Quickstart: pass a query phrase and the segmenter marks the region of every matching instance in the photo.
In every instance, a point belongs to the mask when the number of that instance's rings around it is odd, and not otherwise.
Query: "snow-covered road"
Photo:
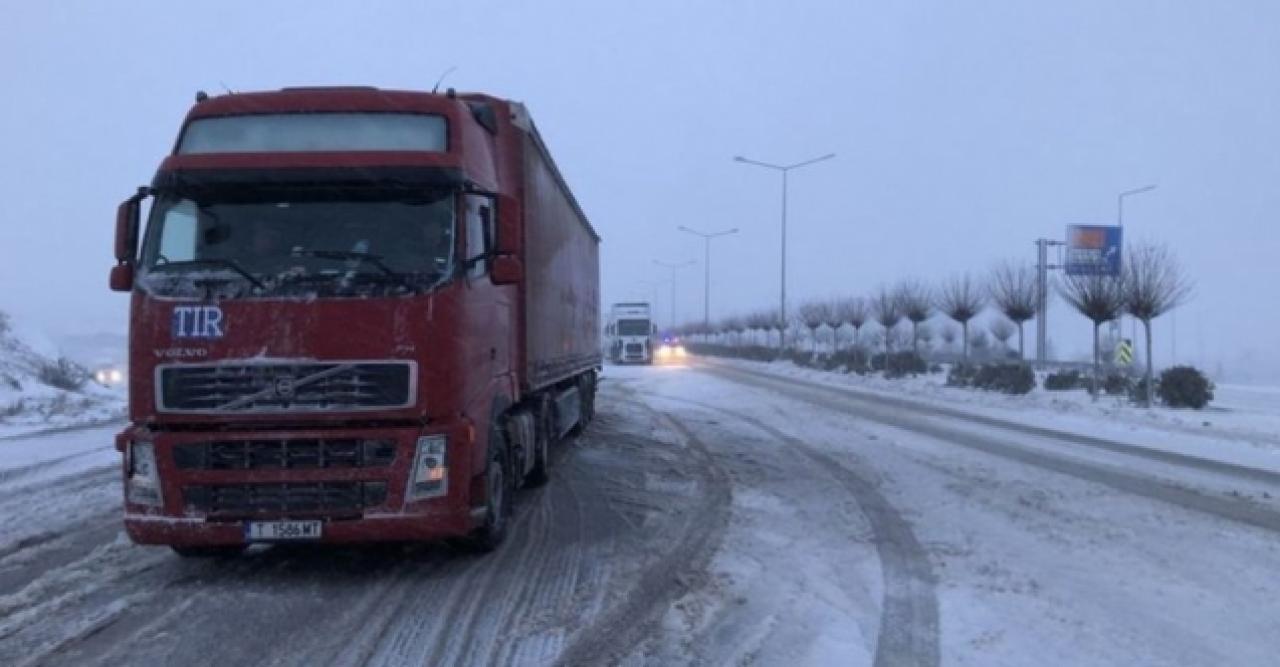
[[[1272,664],[1280,649],[1280,473],[1231,460],[1142,447],[1090,433],[1075,433],[872,391],[858,391],[736,364],[695,361],[686,367],[606,368],[597,418],[586,433],[560,447],[551,485],[523,493],[513,538],[493,555],[473,558],[440,546],[355,549],[259,548],[231,561],[186,561],[160,549],[133,547],[119,532],[119,484],[109,426],[0,442],[0,664],[600,664],[1177,665]]]

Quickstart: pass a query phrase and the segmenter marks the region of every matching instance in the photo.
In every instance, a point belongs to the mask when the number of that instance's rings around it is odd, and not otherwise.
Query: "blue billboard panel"
[[[1067,230],[1066,255],[1064,269],[1068,275],[1119,275],[1121,270],[1122,240],[1122,228],[1117,226],[1070,225]]]

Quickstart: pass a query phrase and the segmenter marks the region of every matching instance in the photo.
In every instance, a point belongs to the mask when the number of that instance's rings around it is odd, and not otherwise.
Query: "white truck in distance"
[[[653,364],[654,339],[657,329],[651,318],[651,311],[649,303],[617,303],[612,306],[606,330],[606,338],[609,342],[609,358],[615,363],[638,363]]]

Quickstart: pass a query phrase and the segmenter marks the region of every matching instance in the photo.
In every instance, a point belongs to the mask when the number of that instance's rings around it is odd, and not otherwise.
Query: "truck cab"
[[[305,88],[198,98],[151,183],[124,202],[118,211],[112,289],[130,292],[129,425],[116,441],[124,456],[125,529],[134,542],[169,545],[183,555],[293,539],[341,542],[425,540],[447,537],[501,538],[513,488],[520,480],[545,475],[547,442],[588,417],[598,352],[597,237],[573,200],[521,105],[493,97],[355,88]],[[581,298],[571,301],[546,293],[551,279],[579,284]],[[142,200],[152,199],[145,227],[141,223]]]
[[[652,364],[654,359],[657,328],[651,317],[650,304],[641,302],[634,303],[618,303],[613,305],[611,310],[607,335],[610,341],[610,358],[614,363],[623,364],[635,363],[644,364]]]

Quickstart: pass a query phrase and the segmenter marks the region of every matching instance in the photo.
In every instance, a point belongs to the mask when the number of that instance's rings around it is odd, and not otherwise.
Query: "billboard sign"
[[[1071,225],[1067,230],[1065,269],[1066,273],[1072,275],[1119,275],[1121,266],[1122,236],[1122,228],[1117,226]]]

